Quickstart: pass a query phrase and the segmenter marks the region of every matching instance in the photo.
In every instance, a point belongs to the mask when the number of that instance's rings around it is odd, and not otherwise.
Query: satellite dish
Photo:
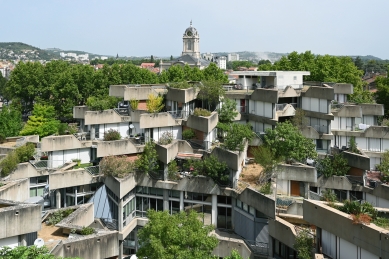
[[[34,241],[34,245],[38,248],[40,248],[44,246],[44,240],[42,238],[38,238]]]
[[[137,259],[139,258],[135,255],[133,255],[129,258],[132,259]]]
[[[128,126],[132,129],[135,127],[133,126],[135,125],[131,124]]]

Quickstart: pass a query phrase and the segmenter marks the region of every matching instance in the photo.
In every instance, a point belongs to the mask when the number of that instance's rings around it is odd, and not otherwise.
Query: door
[[[300,196],[300,182],[298,181],[290,181],[291,183],[291,196]]]

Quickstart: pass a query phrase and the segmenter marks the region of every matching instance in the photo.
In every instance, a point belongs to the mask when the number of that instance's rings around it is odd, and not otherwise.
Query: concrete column
[[[316,227],[316,252],[321,253],[322,253],[321,248],[321,239],[322,229],[318,227]]]
[[[163,176],[164,181],[167,181],[168,179],[168,165],[166,164],[164,164],[164,178]]]
[[[347,200],[350,200],[350,192],[351,191],[347,190],[347,198],[346,196]]]
[[[273,258],[274,254],[273,256],[273,239],[270,235],[269,237],[268,250],[269,255],[268,253],[268,258]]]
[[[77,205],[77,187],[75,187],[75,204],[73,205]]]
[[[183,211],[184,209],[184,191],[180,191],[180,211]]]
[[[305,197],[306,199],[310,199],[310,191],[309,193],[310,189],[310,184],[309,183],[305,183]]]
[[[66,194],[66,189],[65,188],[61,189],[63,190],[64,200],[64,206],[62,207],[67,207],[67,201],[66,197],[67,199]]]
[[[235,212],[234,208],[236,204],[236,200],[235,198],[231,198],[232,205],[231,210],[231,220],[232,228],[235,229],[234,219],[235,217]]]
[[[137,232],[138,232],[136,227],[133,231],[135,232],[135,249],[136,253],[138,249],[138,241]]]
[[[216,194],[212,194],[212,208],[211,217],[212,215],[211,224],[212,224],[217,227],[217,196]]]
[[[121,259],[123,258],[123,240],[119,240],[119,254],[118,258]]]
[[[90,132],[90,139],[93,140],[95,139],[95,126],[93,125],[91,125]]]
[[[163,192],[163,210],[165,211],[169,211],[169,194],[167,189],[164,189]]]
[[[120,199],[118,206],[118,230],[120,233],[123,229],[123,199]],[[121,250],[123,250],[122,248]]]
[[[61,208],[61,194],[60,190],[56,190],[56,207],[57,209]]]

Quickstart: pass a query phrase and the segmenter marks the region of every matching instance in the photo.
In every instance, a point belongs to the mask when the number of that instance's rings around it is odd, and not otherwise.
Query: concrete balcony
[[[159,95],[157,94],[166,92],[166,86],[164,85],[111,85],[109,91],[109,95],[117,97],[124,98],[125,101],[136,100],[147,100],[149,95],[150,94]]]
[[[25,163],[20,163],[18,164],[16,169],[9,175],[9,180],[14,180],[28,178],[34,177],[38,177],[43,175],[47,175],[50,173],[47,171],[41,171],[43,170],[38,171],[31,163],[27,162]]]
[[[172,160],[174,160],[177,155],[179,148],[179,144],[181,143],[177,140],[173,140],[171,144],[165,145],[161,145],[157,143],[156,142],[155,148],[157,152],[158,156],[158,159],[165,164],[171,163],[169,162]]]
[[[326,99],[332,101],[334,98],[334,88],[330,87],[318,86],[306,86],[305,84],[303,90],[302,88],[301,96],[306,97],[317,98],[322,99]]]
[[[353,85],[351,84],[341,83],[337,83],[332,86],[334,89],[334,93],[337,94],[353,94]]]
[[[315,183],[313,183],[310,185],[317,187],[328,189],[345,190],[349,190],[349,191],[353,190],[353,186],[352,184],[346,176],[334,176],[328,177],[320,176]]]
[[[191,115],[189,116],[187,121],[186,124],[187,127],[197,130],[207,133],[211,132],[216,126],[218,122],[218,116],[217,112],[212,112],[210,116],[208,117],[199,116]]]
[[[162,127],[177,126],[182,124],[182,120],[178,119],[175,119],[170,113],[166,112],[162,112],[160,113],[145,113],[140,115],[140,127],[141,129],[148,128],[155,128]]]
[[[97,174],[91,174],[88,170],[79,168],[81,169],[68,170],[66,171],[58,171],[50,174],[49,177],[50,189],[54,190],[64,188],[90,184],[95,183],[99,181],[99,175]]]
[[[120,114],[119,112],[114,109],[108,109],[110,110],[96,111],[89,111],[85,112],[85,125],[107,124],[118,123],[125,122],[129,122],[131,121],[131,117]]]
[[[362,114],[364,115],[368,115],[383,116],[384,114],[384,105],[382,104],[359,104],[362,110]]]
[[[278,240],[289,247],[293,248],[297,235],[297,233],[294,225],[283,219],[279,217],[277,217],[273,220],[269,220],[269,235],[274,238]]]
[[[357,105],[341,104],[336,104],[331,106],[331,110],[334,116],[339,117],[352,117],[361,118],[362,116],[362,110],[361,106]]]
[[[285,180],[289,180],[313,183],[317,181],[317,172],[315,167],[308,166],[303,164],[279,164],[277,168],[278,174],[277,178],[280,179]]]
[[[195,88],[192,87],[187,89],[180,89],[169,87],[168,86],[168,91],[166,97],[167,100],[170,100],[175,101],[181,103],[187,103],[197,98],[197,95],[199,91]]]
[[[7,181],[1,181],[4,185],[0,187],[0,199],[10,200],[20,202],[22,202],[30,198],[29,194],[30,182],[29,178],[25,178],[23,179]]]
[[[303,136],[310,139],[315,139],[332,140],[334,136],[333,135],[330,131],[330,133],[326,133],[328,127],[324,126],[314,125],[316,126],[308,126],[303,128],[302,131]]]
[[[136,143],[133,139],[121,139],[123,140],[107,141],[94,141],[93,144],[97,146],[97,157],[102,157],[115,155],[119,155],[134,154],[143,152],[144,146],[144,145]]]
[[[73,118],[76,119],[84,119],[85,117],[85,112],[89,111],[88,107],[86,106],[74,106],[73,109]]]
[[[81,141],[77,139],[74,135],[63,135],[59,136],[50,136],[42,138],[41,143],[41,150],[42,152],[66,150],[75,149],[87,148],[92,146],[92,141]]]
[[[286,103],[284,104],[276,104],[276,118],[283,117],[287,117],[294,116],[296,111],[297,105],[296,103],[292,103],[288,104]]]
[[[131,110],[130,112],[131,122],[135,123],[136,122],[140,122],[140,118],[142,114],[149,113],[145,110],[134,110],[136,111]]]

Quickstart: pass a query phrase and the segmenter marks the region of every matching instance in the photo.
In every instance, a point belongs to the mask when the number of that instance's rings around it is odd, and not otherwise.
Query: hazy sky
[[[0,34],[0,42],[22,42],[41,48],[60,48],[66,50],[80,50],[98,54],[126,56],[161,56],[180,55],[182,50],[182,36],[192,18],[194,27],[198,29],[200,36],[200,52],[267,51],[285,53],[295,51],[301,52],[309,50],[317,54],[348,55],[372,55],[389,60],[389,35],[388,31],[389,21],[389,0],[273,0],[269,1],[255,0],[153,0],[143,1],[121,0],[44,0],[25,1],[11,0],[0,0],[1,15]]]

